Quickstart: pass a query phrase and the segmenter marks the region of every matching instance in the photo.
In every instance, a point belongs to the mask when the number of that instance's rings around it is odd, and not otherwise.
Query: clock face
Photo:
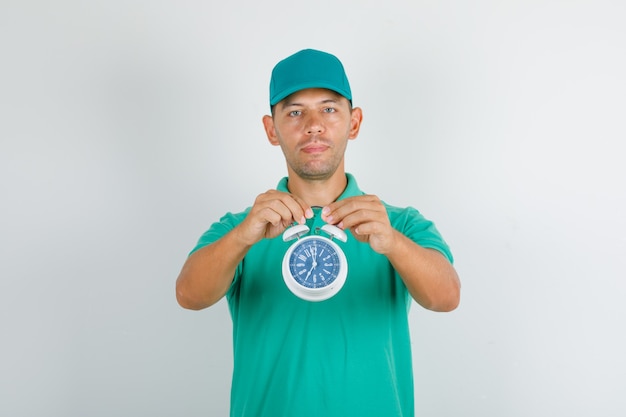
[[[291,253],[289,260],[289,270],[293,278],[302,286],[309,288],[323,288],[333,283],[339,274],[341,263],[338,253],[332,242],[326,239],[312,237],[308,239],[303,239],[298,242]]]
[[[306,236],[291,245],[285,254],[283,261],[283,277],[287,286],[296,296],[309,301],[322,301],[334,296],[343,286],[346,279],[348,267],[345,255],[338,245],[329,239],[321,236]]]

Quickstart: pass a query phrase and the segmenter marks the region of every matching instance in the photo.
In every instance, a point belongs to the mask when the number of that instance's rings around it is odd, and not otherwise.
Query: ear
[[[349,132],[348,139],[356,139],[358,135],[362,121],[363,117],[362,113],[362,109],[358,107],[353,108],[351,113],[350,128]]]
[[[270,143],[275,146],[279,146],[279,142],[277,136],[272,116],[264,115],[262,120],[267,137]]]

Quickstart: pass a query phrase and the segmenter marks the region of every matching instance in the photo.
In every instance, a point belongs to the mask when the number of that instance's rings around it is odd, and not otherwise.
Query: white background
[[[626,5],[620,1],[321,1],[312,3],[274,0],[239,2],[163,1],[0,1],[0,415],[13,417],[50,416],[227,416],[232,361],[231,324],[225,302],[200,312],[185,311],[175,303],[174,282],[185,258],[202,232],[227,211],[239,211],[252,203],[256,195],[274,186],[286,172],[281,152],[266,141],[260,119],[268,110],[268,84],[272,65],[289,54],[310,47],[332,52],[342,59],[353,87],[354,103],[364,109],[361,137],[349,144],[346,169],[356,175],[361,188],[395,205],[412,205],[435,222],[453,250],[463,285],[462,304],[454,313],[435,314],[414,306],[411,312],[417,416],[625,416],[626,172],[624,161],[626,98]]]

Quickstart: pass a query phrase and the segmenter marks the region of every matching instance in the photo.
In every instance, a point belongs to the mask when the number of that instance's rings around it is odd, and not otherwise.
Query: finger
[[[323,208],[322,213],[324,221],[331,224],[338,224],[345,221],[350,216],[358,213],[360,217],[353,218],[350,225],[357,224],[354,222],[364,221],[369,218],[387,217],[386,209],[380,200],[376,196],[364,195],[337,201]]]
[[[259,219],[263,222],[269,223],[273,226],[278,226],[287,222],[291,222],[291,218],[287,219],[288,214],[284,213],[290,213],[286,210],[281,210],[280,205],[271,203],[267,206],[259,209],[258,214]]]
[[[362,209],[370,208],[371,209],[378,206],[383,207],[383,205],[377,197],[372,195],[364,195],[362,196],[356,196],[336,201],[323,208],[323,213],[328,215],[331,214],[336,217],[340,215],[346,215],[351,212]]]
[[[303,223],[307,220],[305,219],[312,217],[312,211],[304,201],[298,197],[287,193],[276,191],[272,191],[263,195],[260,206],[268,208],[276,213],[280,216],[280,221],[287,226],[294,222]],[[273,225],[277,225],[279,220],[274,216],[272,214]]]
[[[361,236],[366,236],[380,234],[384,233],[387,230],[385,225],[379,222],[375,221],[367,221],[369,222],[364,222],[356,224],[350,227],[353,234]]]
[[[313,212],[310,206],[301,198],[293,194],[286,194],[286,197],[283,201],[290,211],[291,211],[293,220],[301,224],[303,224],[307,221],[305,220],[313,217]]]
[[[353,230],[359,227],[359,233],[364,233],[361,227],[367,224],[373,225],[378,224],[383,226],[389,223],[388,218],[385,213],[378,210],[361,209],[351,213],[342,218],[337,225],[339,228]]]

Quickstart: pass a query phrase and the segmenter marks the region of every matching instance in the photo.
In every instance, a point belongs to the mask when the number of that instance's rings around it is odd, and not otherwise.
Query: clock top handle
[[[336,238],[342,241],[342,242],[346,242],[347,240],[347,236],[345,232],[341,229],[336,226],[328,224],[325,225],[321,227],[321,229],[332,237]]]
[[[288,228],[283,234],[283,241],[285,242],[298,238],[303,235],[308,233],[310,230],[308,226],[303,224],[299,225],[295,225]]]

